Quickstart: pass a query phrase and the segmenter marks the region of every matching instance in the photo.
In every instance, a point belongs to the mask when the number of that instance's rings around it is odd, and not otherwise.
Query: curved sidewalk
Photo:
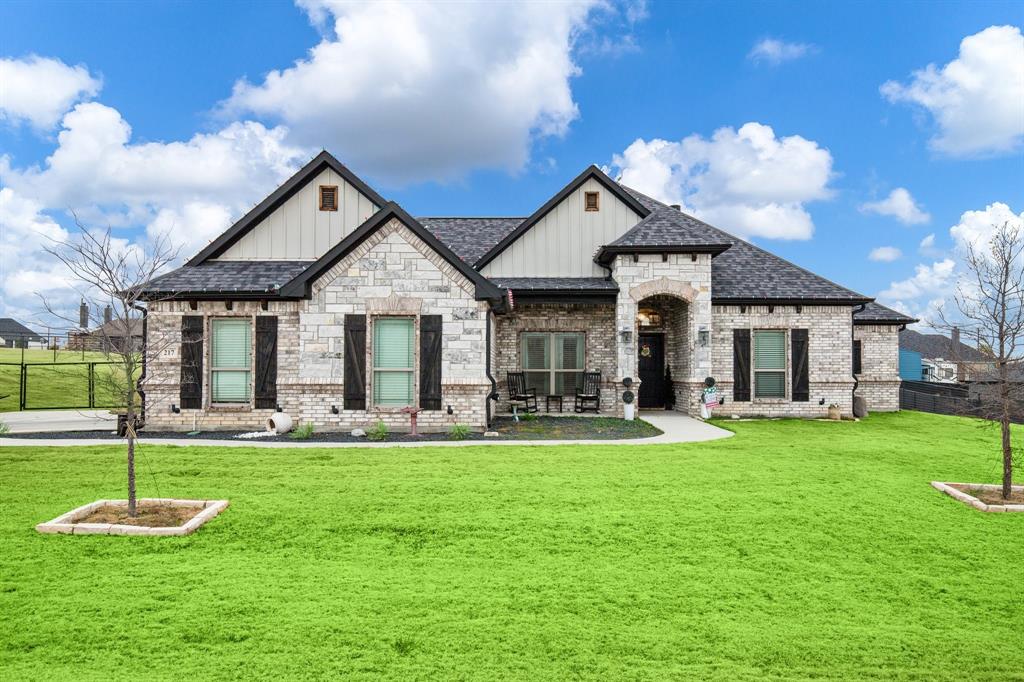
[[[208,439],[157,439],[147,440],[144,436],[139,439],[139,444],[191,447],[217,447],[315,448],[453,447],[480,446],[541,446],[564,445],[657,445],[708,441],[731,437],[733,433],[680,413],[660,412],[643,412],[640,417],[662,431],[661,435],[649,438],[633,439],[527,440],[495,439],[455,441],[391,442],[322,442],[290,441],[286,442],[237,439],[228,440]],[[39,438],[23,439],[0,437],[0,448],[12,446],[91,446],[124,444],[122,439],[81,439],[71,438],[49,439]]]

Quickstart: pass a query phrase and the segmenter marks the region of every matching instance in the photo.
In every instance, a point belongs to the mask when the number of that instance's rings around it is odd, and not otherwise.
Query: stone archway
[[[682,299],[688,303],[692,303],[698,292],[690,283],[664,277],[641,283],[630,288],[629,293],[631,298],[638,303],[642,300],[657,295],[666,295]]]

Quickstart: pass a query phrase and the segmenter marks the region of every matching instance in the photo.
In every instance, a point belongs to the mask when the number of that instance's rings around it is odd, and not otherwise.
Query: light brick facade
[[[899,325],[854,325],[854,339],[861,341],[861,372],[857,377],[858,383],[856,395],[864,397],[869,411],[897,411],[899,407],[899,390],[900,382],[898,362],[899,348]]]

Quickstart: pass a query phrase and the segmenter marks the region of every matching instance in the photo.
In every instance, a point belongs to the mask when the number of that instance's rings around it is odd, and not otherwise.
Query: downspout
[[[855,317],[858,312],[862,312],[866,307],[866,303],[856,306],[851,315],[851,353],[854,346],[855,336],[855,329],[856,325],[855,321]],[[854,380],[854,384],[851,397],[851,416],[857,389],[859,385],[859,381],[855,373],[853,375],[853,367],[852,356],[851,359],[851,374]]]
[[[491,372],[491,347],[492,343],[491,320],[491,312],[489,309],[485,316],[485,374],[491,385],[491,393],[486,397],[485,408],[486,429],[490,430],[492,420],[491,409],[491,401],[498,399],[497,383]]]
[[[137,389],[141,399],[140,420],[143,424],[145,423],[146,409],[146,402],[145,391],[142,387],[146,377],[148,340],[148,309],[133,302],[132,308],[142,312],[142,332],[143,340],[141,373],[136,383]],[[129,327],[127,332],[129,347],[131,343],[131,331]]]

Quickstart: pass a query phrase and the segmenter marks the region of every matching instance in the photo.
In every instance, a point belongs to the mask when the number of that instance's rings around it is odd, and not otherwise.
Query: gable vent
[[[338,211],[338,187],[321,185],[319,189],[320,204],[319,209],[322,211]]]
[[[599,211],[599,192],[593,191],[585,192],[585,211]]]

